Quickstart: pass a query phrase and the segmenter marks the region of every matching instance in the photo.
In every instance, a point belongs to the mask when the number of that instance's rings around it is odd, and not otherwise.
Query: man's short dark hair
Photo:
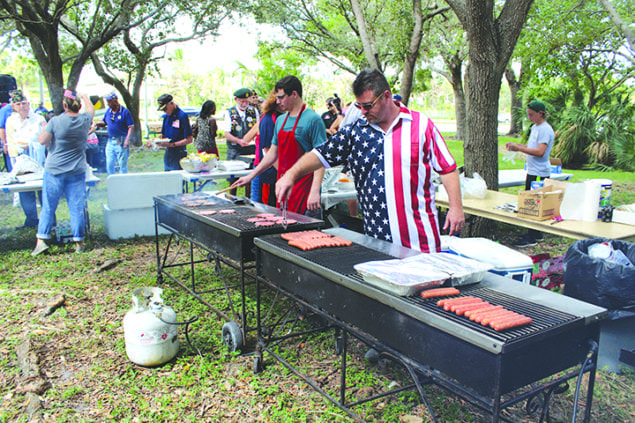
[[[361,95],[367,90],[371,89],[374,95],[378,96],[386,90],[390,91],[390,87],[386,78],[378,69],[372,68],[366,68],[359,73],[352,84],[353,92],[356,97]]]
[[[299,79],[292,75],[288,75],[279,80],[276,84],[274,90],[277,91],[283,89],[286,95],[291,95],[295,91],[297,92],[299,97],[302,97],[302,85]]]

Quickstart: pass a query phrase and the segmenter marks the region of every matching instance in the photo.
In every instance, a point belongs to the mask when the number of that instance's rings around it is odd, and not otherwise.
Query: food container
[[[460,256],[469,258],[492,265],[490,272],[525,283],[530,283],[533,269],[533,260],[528,256],[510,248],[485,238],[467,238],[449,237],[447,241],[449,251]]]
[[[492,266],[466,258],[444,253],[436,253],[432,254],[421,254],[404,259],[396,259],[380,261],[374,261],[358,264],[353,267],[363,276],[365,282],[376,287],[400,296],[406,296],[415,295],[418,291],[439,286],[445,283],[454,286],[479,282]]]
[[[201,171],[206,172],[212,171],[213,170],[217,167],[218,159],[219,158],[213,157],[205,158],[201,157],[202,163]]]
[[[192,156],[190,155],[180,160],[180,164],[183,169],[184,170],[190,173],[197,173],[202,171],[203,167],[203,163],[199,156]]]
[[[355,187],[354,182],[352,178],[342,174],[337,181],[336,186],[338,190],[343,191],[350,191],[355,190]]]

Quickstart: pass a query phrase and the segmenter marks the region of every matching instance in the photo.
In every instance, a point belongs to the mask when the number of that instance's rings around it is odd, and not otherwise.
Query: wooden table
[[[518,226],[524,227],[575,239],[585,239],[595,237],[604,237],[609,239],[635,241],[635,226],[617,223],[597,221],[593,222],[571,221],[563,221],[555,223],[550,219],[543,221],[536,221],[519,217],[517,213],[494,208],[507,203],[515,203],[518,199],[517,195],[488,190],[486,197],[482,199],[463,199],[463,206],[465,214],[470,214]],[[447,200],[436,198],[436,206],[447,208],[449,204]]]

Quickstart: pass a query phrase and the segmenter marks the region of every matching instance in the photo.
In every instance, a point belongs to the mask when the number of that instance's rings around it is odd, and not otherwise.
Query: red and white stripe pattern
[[[364,222],[365,234],[386,240],[405,247],[427,252],[436,252],[440,250],[440,233],[434,197],[434,187],[431,180],[433,170],[441,175],[456,170],[456,164],[436,126],[425,116],[401,106],[400,114],[386,134],[378,126],[368,123],[364,117],[350,126],[345,127],[316,151],[325,164],[333,166],[347,163],[355,179]]]

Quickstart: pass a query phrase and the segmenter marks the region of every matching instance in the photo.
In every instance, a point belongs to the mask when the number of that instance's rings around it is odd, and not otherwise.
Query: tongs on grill
[[[280,204],[283,221],[281,222],[284,229],[286,231],[288,225],[287,220],[287,207],[288,201],[286,200],[282,200]]]

